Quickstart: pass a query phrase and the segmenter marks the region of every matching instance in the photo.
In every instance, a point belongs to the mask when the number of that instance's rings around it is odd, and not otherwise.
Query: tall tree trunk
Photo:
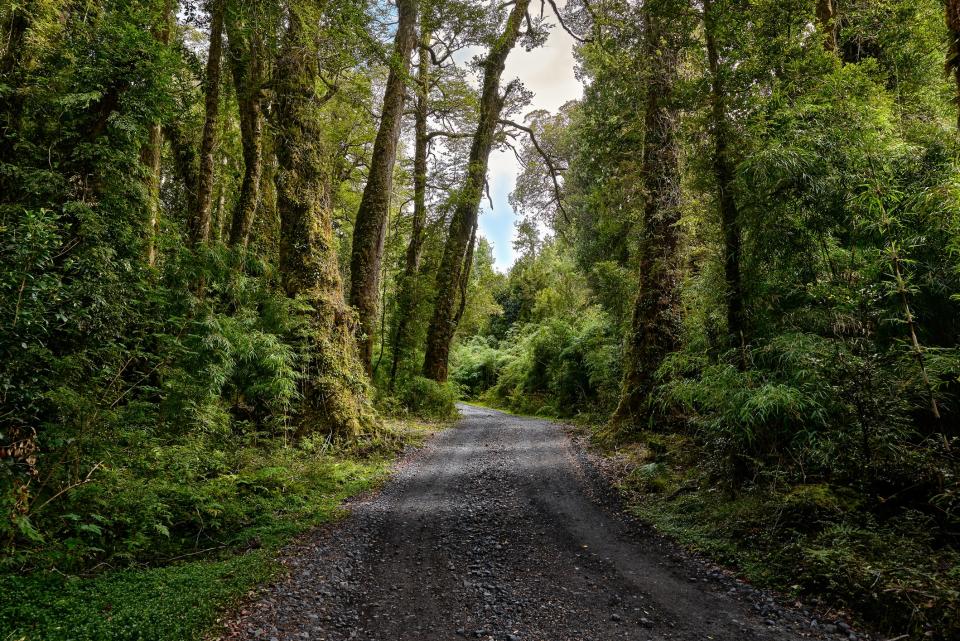
[[[146,257],[148,265],[152,266],[156,265],[156,236],[158,224],[160,205],[160,179],[163,137],[161,123],[153,123],[150,128],[147,142],[141,149],[140,155],[142,164],[146,167],[145,184],[148,205],[147,216],[147,227],[146,231],[147,241]],[[173,16],[173,0],[165,0],[159,24],[153,30],[155,38],[164,45],[168,45],[170,40]]]
[[[170,145],[173,167],[177,177],[184,184],[186,211],[195,211],[196,207],[198,167],[198,154],[195,141],[190,138],[188,132],[184,130],[182,122],[174,119],[165,124],[162,130],[162,135],[165,136]]]
[[[276,69],[274,123],[277,133],[277,202],[280,218],[280,267],[285,293],[308,304],[311,311],[308,319],[306,371],[303,381],[304,410],[300,420],[301,430],[311,430],[322,425],[338,436],[351,437],[377,424],[366,398],[367,388],[353,338],[353,314],[344,301],[332,224],[322,120],[318,108],[316,90],[318,73],[316,35],[305,28],[302,18],[295,8],[289,12],[287,28]]]
[[[262,104],[264,73],[264,60],[261,31],[257,25],[246,25],[249,33],[247,41],[240,25],[231,13],[244,11],[243,6],[233,7],[226,23],[231,70],[237,94],[244,170],[239,196],[233,212],[229,240],[231,246],[247,247],[260,198],[263,169],[263,130],[264,120]]]
[[[429,143],[428,133],[429,95],[431,85],[429,47],[431,36],[429,30],[421,32],[416,85],[414,173],[414,203],[409,244],[406,251],[404,269],[398,285],[397,306],[394,321],[394,335],[392,345],[392,357],[389,387],[393,390],[400,361],[404,358],[411,342],[410,331],[411,318],[417,303],[416,294],[426,217],[426,190],[428,166],[427,162]]]
[[[210,4],[210,15],[211,19],[209,51],[206,69],[205,117],[200,150],[200,163],[197,184],[196,209],[192,212],[191,239],[194,244],[206,243],[210,240],[212,200],[216,143],[217,123],[219,114],[222,38],[224,19],[224,0],[213,0]]]
[[[838,51],[836,16],[834,0],[817,0],[816,11],[816,15],[819,29],[823,32],[824,46],[827,51],[834,53]]]
[[[732,134],[727,113],[725,71],[721,66],[717,44],[718,26],[716,8],[712,0],[704,0],[705,33],[709,67],[712,81],[710,103],[714,143],[713,170],[717,185],[724,245],[724,263],[726,310],[728,333],[732,344],[740,349],[739,364],[742,370],[746,368],[746,329],[740,261],[741,251],[741,230],[738,207],[734,195],[734,164],[731,157]]]
[[[454,318],[454,324],[458,326],[462,318],[466,308],[470,275],[472,270],[474,254],[476,243],[476,236],[478,229],[478,220],[475,220],[471,233],[467,248],[467,252],[464,261],[464,268],[460,277],[459,294],[459,306]]]
[[[142,164],[146,167],[145,184],[147,199],[147,251],[146,255],[148,265],[152,266],[156,265],[156,236],[159,216],[160,178],[163,140],[161,126],[158,122],[150,126],[147,143],[140,149],[140,157]]]
[[[224,242],[225,219],[226,215],[225,209],[226,205],[226,190],[221,179],[217,186],[216,195],[216,206],[214,210],[213,215],[215,222],[215,229],[214,238],[216,242]]]
[[[379,316],[381,269],[385,235],[389,214],[394,168],[406,94],[406,78],[409,72],[411,53],[416,41],[417,0],[397,0],[399,20],[384,98],[379,129],[375,140],[368,178],[362,196],[354,228],[351,261],[351,280],[350,303],[357,310],[359,323],[358,345],[360,358],[368,374],[372,374],[372,357]]]
[[[677,258],[681,197],[677,108],[675,104],[674,88],[677,80],[678,50],[676,18],[651,9],[648,4],[646,9],[645,46],[650,63],[646,102],[643,171],[647,195],[643,216],[643,227],[639,249],[639,279],[631,326],[626,339],[626,354],[620,402],[613,416],[613,424],[645,425],[652,416],[652,396],[656,385],[655,374],[667,355],[676,349],[680,326],[679,281]]]
[[[948,73],[952,73],[956,87],[956,98],[958,109],[958,128],[960,128],[960,0],[947,0],[946,5],[946,21],[949,37],[949,45],[946,66]]]
[[[0,75],[6,76],[15,70],[19,65],[23,57],[26,32],[29,26],[29,19],[26,9],[25,3],[11,5],[7,19],[0,26],[0,45],[2,53],[0,57]]]
[[[502,33],[493,44],[483,64],[484,74],[479,110],[479,122],[473,138],[464,185],[455,196],[455,204],[436,281],[436,303],[428,332],[423,370],[424,376],[440,382],[447,380],[449,351],[457,326],[455,315],[458,294],[472,232],[477,220],[490,156],[498,121],[506,96],[500,94],[500,81],[508,55],[516,43],[530,0],[516,0]]]
[[[10,162],[14,155],[14,147],[20,127],[23,99],[21,91],[19,74],[25,54],[25,36],[30,25],[26,7],[21,4],[12,6],[6,21],[0,25],[0,43],[3,47],[0,57],[0,78],[4,78],[4,83],[13,86],[0,96],[0,159]]]

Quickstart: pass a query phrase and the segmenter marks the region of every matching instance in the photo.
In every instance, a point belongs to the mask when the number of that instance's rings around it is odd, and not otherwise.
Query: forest
[[[660,531],[772,589],[837,605],[873,629],[904,639],[957,639],[960,624],[960,0],[0,0],[0,639],[198,639],[225,605],[274,574],[273,554],[296,534],[334,517],[341,499],[382,483],[398,453],[454,420],[461,401],[569,422],[621,472],[617,486],[631,511]],[[530,108],[533,93],[505,70],[512,51],[537,49],[558,29],[571,38],[583,96],[554,112]],[[503,272],[478,224],[488,204],[490,155],[507,149],[521,169],[509,202],[516,217],[514,265]]]

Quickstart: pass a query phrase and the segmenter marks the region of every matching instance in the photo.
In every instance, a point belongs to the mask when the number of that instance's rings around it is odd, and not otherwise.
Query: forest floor
[[[350,518],[317,530],[285,552],[286,577],[262,588],[223,625],[222,639],[301,640],[450,640],[463,637],[498,641],[615,639],[725,641],[863,638],[840,622],[815,622],[817,615],[797,603],[789,605],[688,554],[621,510],[615,493],[563,427],[551,421],[523,418],[484,408],[461,406],[463,417],[456,427],[432,436],[426,446],[404,459],[383,491],[352,502]]]

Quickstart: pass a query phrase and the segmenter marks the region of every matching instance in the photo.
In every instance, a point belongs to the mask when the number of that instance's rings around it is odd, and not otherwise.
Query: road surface
[[[290,575],[262,591],[227,623],[223,639],[303,640],[452,641],[463,638],[505,641],[601,641],[617,639],[699,641],[748,641],[857,638],[852,632],[828,635],[812,621],[813,615],[779,605],[766,595],[684,555],[679,549],[618,511],[606,487],[560,425],[547,421],[518,417],[487,409],[461,406],[462,420],[453,428],[440,432],[402,462],[381,493],[352,504],[350,517],[314,533],[287,557]]]

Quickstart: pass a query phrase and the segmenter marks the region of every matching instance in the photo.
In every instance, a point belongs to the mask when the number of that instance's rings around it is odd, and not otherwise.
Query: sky
[[[545,109],[555,113],[567,101],[582,98],[583,86],[574,76],[573,38],[557,25],[553,19],[554,26],[545,45],[529,52],[520,47],[515,48],[508,57],[502,81],[503,86],[513,78],[519,78],[528,89],[534,92],[532,103],[521,113],[525,114],[537,109]],[[515,234],[514,222],[516,218],[507,198],[513,189],[520,168],[511,150],[493,151],[490,158],[488,178],[493,206],[492,211],[488,199],[483,200],[479,222],[480,234],[493,244],[496,268],[501,271],[507,271],[516,259],[512,244]]]

